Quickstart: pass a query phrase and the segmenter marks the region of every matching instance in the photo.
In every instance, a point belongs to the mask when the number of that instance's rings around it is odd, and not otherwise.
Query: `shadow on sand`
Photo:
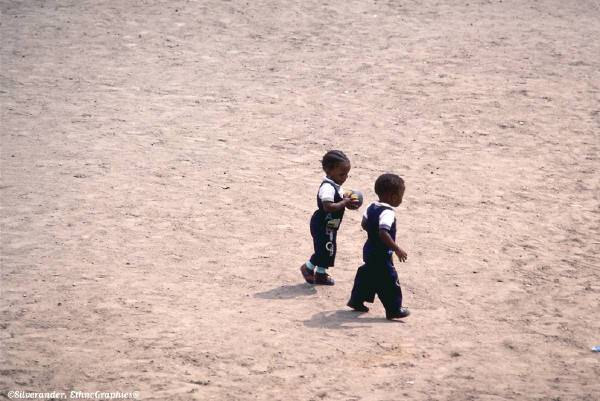
[[[308,296],[316,294],[317,292],[314,286],[306,283],[300,283],[302,284],[290,285],[283,285],[279,287],[263,292],[257,293],[254,296],[258,298],[269,299],[290,299],[304,296]]]
[[[316,328],[339,329],[351,329],[367,327],[374,323],[405,323],[400,320],[388,320],[383,316],[366,317],[367,313],[363,313],[350,310],[336,310],[334,311],[326,311],[317,313],[308,320],[304,321],[305,326]]]

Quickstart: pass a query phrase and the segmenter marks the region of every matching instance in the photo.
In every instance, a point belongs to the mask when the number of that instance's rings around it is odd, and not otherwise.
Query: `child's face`
[[[398,192],[399,193],[393,194],[391,195],[389,204],[394,207],[395,207],[399,206],[402,202],[403,197],[405,189],[406,188],[400,188]]]
[[[350,162],[345,162],[347,163],[342,163],[338,164],[334,167],[326,171],[327,177],[331,179],[340,186],[347,180],[349,172],[351,168]]]

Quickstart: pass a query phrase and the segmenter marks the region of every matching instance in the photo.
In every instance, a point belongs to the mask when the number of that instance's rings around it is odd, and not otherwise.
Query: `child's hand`
[[[401,262],[406,262],[407,258],[407,253],[399,247],[396,248],[395,252],[398,258]]]
[[[350,208],[352,204],[352,199],[351,199],[349,194],[345,193],[341,202],[342,204],[343,202],[344,207],[348,207]]]
[[[349,209],[354,210],[358,209],[360,207],[359,200],[352,197],[352,192],[349,191],[344,193],[343,198],[344,205]]]

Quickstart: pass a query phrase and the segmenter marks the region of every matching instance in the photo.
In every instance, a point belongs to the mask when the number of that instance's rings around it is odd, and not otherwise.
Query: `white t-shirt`
[[[343,191],[342,187],[329,178],[325,177],[323,180],[327,182],[322,185],[319,190],[318,196],[322,202],[334,202],[336,190],[340,196],[343,197]]]
[[[394,208],[390,205],[386,203],[382,202],[375,202],[371,203],[381,206],[386,206],[392,209],[386,209],[382,211],[379,217],[379,229],[384,228],[382,229],[390,230],[395,220],[395,212]],[[369,208],[366,209],[363,216],[366,220],[367,217],[367,212]]]

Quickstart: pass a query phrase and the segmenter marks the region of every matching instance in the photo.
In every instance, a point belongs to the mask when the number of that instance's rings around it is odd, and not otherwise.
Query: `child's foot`
[[[331,285],[331,286],[335,284],[335,281],[326,273],[321,273],[315,272],[314,277],[314,284],[323,285]]]
[[[369,308],[362,303],[354,303],[351,301],[350,300],[347,304],[347,306],[348,306],[356,311],[361,312],[368,312],[369,310]]]
[[[310,284],[314,284],[315,283],[314,276],[314,272],[307,267],[306,264],[303,264],[300,269],[301,272],[306,282]]]
[[[386,311],[386,319],[390,320],[398,318],[402,318],[406,317],[410,315],[410,311],[406,308],[402,307],[396,312],[391,314],[388,314]]]

